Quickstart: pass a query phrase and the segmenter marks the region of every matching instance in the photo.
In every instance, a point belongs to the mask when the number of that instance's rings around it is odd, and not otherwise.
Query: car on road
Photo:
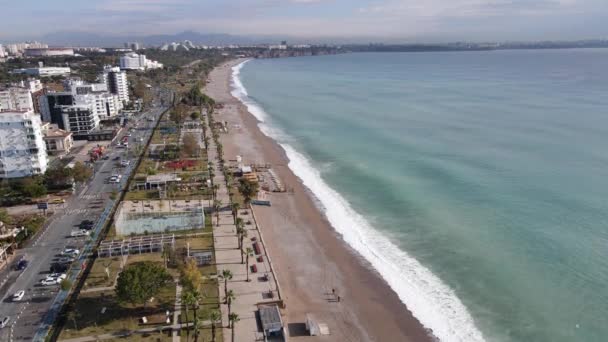
[[[28,261],[24,259],[22,259],[15,265],[14,269],[17,271],[24,270],[28,265]]]
[[[78,230],[72,231],[70,235],[71,237],[75,237],[88,236],[90,232],[84,229],[80,229]]]
[[[55,204],[61,204],[65,203],[65,199],[61,198],[56,198],[52,200],[51,199],[50,203]]]
[[[62,251],[63,256],[64,255],[67,255],[76,256],[80,254],[80,251],[78,249],[72,248],[67,248]]]
[[[124,160],[120,162],[121,166],[129,166],[131,162],[130,160]]]
[[[56,285],[58,283],[57,279],[44,278],[41,282],[42,285],[47,286]]]
[[[120,175],[113,175],[112,177],[111,175],[110,182],[113,183],[120,183],[122,176]]]
[[[25,294],[25,291],[23,290],[21,290],[17,292],[12,296],[12,301],[17,302],[22,300]]]
[[[10,317],[7,316],[3,318],[0,322],[0,328],[6,328],[4,327],[8,326],[9,320],[10,322]]]
[[[117,161],[121,159],[121,157],[119,156],[117,156],[112,159],[113,161]]]
[[[69,264],[73,262],[74,262],[75,258],[71,256],[67,257],[62,257],[57,260],[58,263],[63,264]]]
[[[67,274],[63,273],[53,273],[46,277],[49,278],[54,278],[63,280],[63,279],[67,278]]]
[[[130,137],[133,135],[130,133],[128,133],[124,136],[126,137]],[[125,138],[123,141],[126,140]]]

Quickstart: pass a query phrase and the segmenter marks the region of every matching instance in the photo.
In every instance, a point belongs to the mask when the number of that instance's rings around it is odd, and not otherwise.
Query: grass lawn
[[[169,283],[155,298],[153,302],[148,304],[145,310],[142,306],[134,306],[130,304],[119,304],[113,291],[109,291],[86,293],[80,293],[73,310],[75,316],[73,321],[69,316],[60,336],[60,340],[74,337],[96,335],[121,331],[131,331],[148,327],[153,327],[165,325],[165,311],[173,311],[175,300],[175,284]],[[147,316],[148,324],[142,325],[139,321],[142,316]],[[102,315],[101,311],[105,307],[106,311]],[[129,337],[129,341],[134,340]]]
[[[111,258],[97,258],[94,263],[90,272],[86,280],[84,285],[84,289],[99,287],[105,287],[112,286],[120,269],[121,257],[113,257]],[[108,279],[107,274],[105,271],[106,266],[109,268],[110,275]]]
[[[128,191],[125,196],[124,200],[158,200],[159,198],[159,194],[157,190],[131,190],[133,191]]]

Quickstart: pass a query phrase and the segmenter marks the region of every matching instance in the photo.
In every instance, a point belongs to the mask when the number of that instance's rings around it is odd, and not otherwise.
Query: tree
[[[246,205],[247,207],[250,203],[253,197],[257,194],[258,189],[258,185],[259,186],[257,182],[252,182],[246,179],[242,178],[240,181],[239,190],[243,196]]]
[[[190,157],[194,157],[198,156],[199,149],[199,145],[197,140],[194,134],[190,133],[184,134],[183,141],[182,151],[186,156]]]
[[[226,297],[227,298],[228,314],[229,316],[231,312],[231,307],[232,303],[235,299],[236,297],[233,290],[229,290]]]
[[[245,251],[246,255],[246,281],[248,282],[250,281],[249,276],[249,257],[253,255],[253,249],[249,247],[247,247]]]
[[[238,238],[239,240],[239,248],[241,252],[241,263],[243,263],[243,252],[244,244],[243,242],[244,238],[248,236],[248,234],[246,230],[244,229],[244,225],[237,227]]]
[[[235,225],[237,224],[238,212],[240,208],[240,204],[238,202],[234,202],[231,204],[232,210],[232,211],[234,219],[234,223]]]
[[[198,112],[193,112],[190,114],[190,118],[193,120],[197,120],[200,119],[200,113]]]
[[[122,302],[127,302],[134,305],[139,304],[145,304],[152,297],[157,295],[162,288],[171,280],[171,276],[160,264],[148,261],[133,264],[125,268],[120,274],[118,278],[115,290],[118,300]]]
[[[238,314],[234,313],[231,313],[228,318],[229,318],[231,330],[231,341],[234,342],[235,340],[234,330],[236,321],[237,322],[240,321]]]
[[[183,286],[189,290],[195,290],[199,288],[201,279],[202,279],[202,275],[195,260],[190,258],[186,263],[181,270],[181,278],[180,280]]]
[[[232,279],[233,275],[231,271],[229,270],[224,269],[220,275],[218,277],[224,281],[224,290],[225,298],[224,303],[227,303],[227,293],[228,295],[227,284],[228,280]]]
[[[72,169],[64,166],[60,167],[55,167],[47,169],[44,175],[45,182],[49,188],[58,187],[63,187],[71,184],[73,180],[72,175]]]
[[[213,206],[216,216],[216,226],[219,226],[219,213],[222,205],[222,201],[220,200],[215,200]]]
[[[31,198],[36,198],[45,195],[47,191],[46,187],[42,184],[41,179],[37,177],[35,178],[27,177],[29,178],[24,178],[21,182],[21,192],[25,195]]]
[[[77,312],[75,308],[73,308],[67,312],[67,319],[72,321],[73,325],[75,330],[78,330],[77,323]]]
[[[67,291],[71,288],[72,284],[72,281],[66,278],[66,279],[61,280],[60,285],[61,290],[66,291]]]
[[[195,298],[191,291],[185,291],[182,295],[182,304],[185,310],[185,322],[187,326],[186,329],[187,338],[186,341],[190,340],[189,339],[190,330],[188,325],[189,323],[189,318],[188,311],[190,307],[194,305]]]
[[[76,162],[73,168],[72,169],[72,174],[75,182],[84,182],[88,180],[92,175],[92,170],[81,162]]]
[[[220,312],[216,310],[212,310],[209,314],[209,319],[211,322],[212,342],[215,342],[216,340],[216,322],[221,320],[221,316]]]
[[[13,218],[9,215],[7,210],[3,208],[0,208],[0,222],[2,222],[8,225],[12,224],[13,222]]]

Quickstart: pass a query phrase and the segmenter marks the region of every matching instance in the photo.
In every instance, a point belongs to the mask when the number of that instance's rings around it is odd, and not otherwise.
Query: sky
[[[45,34],[60,31],[91,32],[114,35],[141,35],[165,33],[170,34],[188,30],[204,33],[224,33],[240,35],[267,35],[306,38],[358,39],[365,41],[401,41],[405,42],[465,40],[469,41],[542,40],[608,38],[608,0],[95,0],[0,0],[0,40],[41,37]]]

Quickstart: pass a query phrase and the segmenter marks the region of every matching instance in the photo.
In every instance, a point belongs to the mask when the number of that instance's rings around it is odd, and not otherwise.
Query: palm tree
[[[233,275],[231,271],[225,269],[221,271],[223,272],[218,277],[224,280],[224,286],[225,300],[224,302],[226,305],[227,301],[227,295],[228,291],[227,288],[227,284],[228,280],[232,279]]]
[[[219,226],[219,212],[221,208],[222,204],[222,201],[220,200],[215,200],[213,206],[215,211],[216,217],[216,226],[220,227]]]
[[[244,246],[243,239],[248,236],[248,235],[247,231],[243,228],[241,227],[242,230],[240,235],[239,238],[240,243],[241,259],[241,263],[244,263],[243,258],[243,250]]]
[[[231,330],[231,341],[233,342],[235,341],[235,337],[234,333],[235,323],[239,321],[240,320],[237,313],[233,313],[231,314],[230,314],[228,318],[229,318]]]
[[[71,309],[73,310],[68,311],[67,316],[68,319],[72,321],[73,325],[75,330],[78,330],[77,323],[76,324],[77,318],[77,313],[75,309]]]
[[[240,204],[238,202],[234,202],[230,205],[232,206],[232,210],[234,219],[234,223],[235,225],[237,224],[238,212],[239,208],[240,210]]]
[[[194,342],[198,342],[198,338],[200,333],[200,331],[203,327],[203,320],[199,318],[194,318],[194,327],[193,325],[194,331]]]
[[[212,342],[215,342],[216,340],[216,327],[215,325],[217,321],[221,320],[221,314],[220,312],[216,310],[212,310],[209,314],[209,318],[211,322]]]
[[[236,298],[233,290],[229,290],[227,294],[227,299],[228,313],[229,317],[231,312],[231,307],[232,303],[235,299]]]
[[[189,339],[189,319],[188,310],[191,305],[194,305],[195,299],[193,294],[191,291],[187,291],[182,294],[182,304],[185,310],[185,314],[186,330],[187,337],[186,341],[190,340]],[[184,321],[184,319],[181,320]]]
[[[249,276],[249,257],[253,255],[253,249],[249,247],[247,247],[245,252],[246,254],[246,273],[247,277],[246,281],[248,282],[250,281]]]

